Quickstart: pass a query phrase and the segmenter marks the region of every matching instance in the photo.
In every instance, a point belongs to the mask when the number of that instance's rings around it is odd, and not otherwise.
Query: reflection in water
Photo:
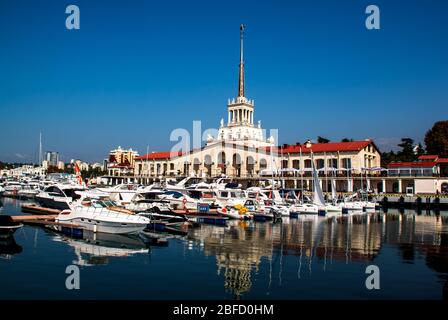
[[[184,292],[178,287],[178,281],[183,281],[190,287],[197,286],[195,298],[204,298],[204,293],[220,298],[225,287],[224,296],[256,298],[268,296],[275,298],[366,298],[364,287],[360,288],[357,283],[360,273],[364,276],[365,266],[375,264],[393,276],[388,276],[388,286],[373,295],[378,298],[447,298],[446,291],[448,280],[448,212],[433,213],[428,211],[414,212],[409,210],[403,211],[389,209],[387,213],[374,213],[323,218],[315,216],[301,216],[297,219],[284,218],[280,223],[267,223],[230,221],[227,227],[204,225],[190,230],[186,239],[169,242],[170,249],[151,252],[152,256],[160,259],[155,262],[149,274],[145,267],[136,273],[120,270],[126,266],[110,263],[108,271],[121,274],[125,273],[129,280],[138,283],[143,279],[163,284],[166,288],[168,298],[177,293],[182,299]],[[111,258],[120,258],[124,261],[141,263],[139,253],[150,254],[148,243],[139,237],[86,233],[82,239],[75,239],[48,231],[49,237],[38,239],[42,232],[40,228],[27,226],[15,234],[18,245],[13,238],[0,240],[0,257],[8,259],[21,252],[23,244],[25,253],[3,263],[0,270],[12,276],[7,279],[12,284],[25,276],[20,270],[26,270],[37,261],[44,260],[46,271],[51,261],[63,261],[69,263],[75,258],[74,264],[89,266],[109,264]],[[12,199],[3,199],[3,214],[20,214],[20,206],[23,202]],[[203,256],[212,257],[212,267],[216,263],[217,275],[207,275],[210,282],[201,282],[203,267],[208,268],[210,261]],[[47,256],[47,252],[60,252],[61,246],[54,246],[54,240],[72,247],[74,254],[62,252],[61,256]],[[185,262],[185,270],[189,275],[176,278],[178,269],[176,261]],[[122,284],[120,292],[126,295],[138,294],[134,288]],[[160,297],[163,292],[155,288],[150,297]],[[166,284],[166,279],[178,279],[172,287]],[[90,281],[95,282],[95,268],[87,268],[92,273]],[[187,249],[196,248],[199,254],[191,254]],[[33,288],[24,286],[17,290]],[[369,292],[367,298],[374,296]]]
[[[65,243],[74,249],[76,259],[72,263],[82,266],[105,265],[109,263],[109,257],[128,257],[135,254],[148,253],[149,251],[148,246],[137,236],[121,235],[87,232],[85,230],[82,239],[77,239],[55,233],[53,240]]]
[[[10,236],[5,238],[0,237],[0,258],[9,260],[10,258],[11,260],[13,255],[18,254],[22,252],[22,247],[15,242],[14,236]]]
[[[390,210],[387,214],[381,213],[374,213],[326,218],[311,216],[294,219],[283,219],[283,223],[278,224],[232,221],[227,228],[218,228],[205,225],[190,232],[190,240],[199,242],[206,256],[216,256],[218,274],[224,274],[224,286],[237,298],[251,290],[252,284],[252,271],[258,272],[261,261],[264,257],[270,262],[269,285],[272,279],[272,264],[279,265],[278,279],[281,283],[282,260],[283,256],[296,256],[298,260],[297,278],[300,279],[303,272],[312,273],[313,259],[322,262],[323,271],[335,260],[348,264],[353,263],[370,263],[379,255],[382,245],[394,245],[399,248],[404,263],[412,263],[416,255],[426,255],[426,265],[441,274],[443,281],[447,281],[448,265],[448,216],[405,214]]]

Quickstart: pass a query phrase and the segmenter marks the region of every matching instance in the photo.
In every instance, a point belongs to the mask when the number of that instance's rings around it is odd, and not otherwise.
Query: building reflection
[[[225,228],[204,225],[190,233],[190,239],[199,244],[205,255],[216,257],[218,275],[224,275],[224,287],[236,300],[252,289],[253,277],[258,271],[264,258],[269,264],[281,262],[283,256],[296,256],[301,260],[307,261],[310,273],[312,267],[326,267],[327,263],[335,261],[342,263],[372,263],[380,253],[382,246],[386,245],[398,248],[403,263],[413,263],[416,255],[426,255],[426,265],[440,274],[444,282],[448,271],[448,238],[447,234],[448,217],[432,214],[404,213],[389,211],[388,213],[380,212],[356,215],[351,215],[329,218],[322,218],[314,216],[302,217],[298,219],[284,219],[282,223],[260,223],[233,221]]]

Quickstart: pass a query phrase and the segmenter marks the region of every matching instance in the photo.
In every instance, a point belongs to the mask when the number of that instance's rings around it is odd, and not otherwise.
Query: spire
[[[238,93],[238,97],[244,97],[244,69],[243,50],[244,31],[245,27],[242,23],[240,26],[240,55],[239,74],[239,82]]]

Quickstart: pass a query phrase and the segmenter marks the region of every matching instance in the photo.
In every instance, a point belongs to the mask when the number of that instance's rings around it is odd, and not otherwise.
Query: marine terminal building
[[[193,176],[201,178],[211,178],[224,175],[251,184],[261,179],[275,179],[281,182],[284,187],[301,188],[312,190],[312,160],[320,175],[323,192],[331,190],[331,179],[336,180],[337,192],[351,192],[364,188],[379,192],[405,192],[409,186],[415,187],[413,178],[397,176],[387,177],[387,168],[381,168],[381,155],[375,143],[369,139],[358,141],[330,143],[304,144],[299,143],[279,145],[273,136],[267,137],[261,125],[261,121],[255,121],[255,101],[247,98],[245,92],[245,85],[243,39],[244,27],[240,27],[240,54],[237,96],[227,102],[227,120],[221,119],[217,137],[209,136],[204,146],[195,150],[154,152],[139,156],[134,152],[129,154],[125,163],[118,162],[114,151],[108,175],[106,179],[107,184],[116,184],[126,182],[134,182],[147,184],[163,178]],[[431,176],[421,178],[428,180]]]
[[[236,97],[228,100],[226,121],[221,120],[217,136],[213,137],[209,136],[204,146],[195,150],[168,152],[156,152],[134,157],[132,181],[147,182],[157,178],[186,176],[213,177],[224,175],[235,178],[250,179],[282,173],[285,177],[298,178],[299,174],[310,177],[311,165],[311,153],[313,152],[316,167],[323,174],[339,175],[346,178],[348,173],[352,174],[357,172],[361,173],[361,168],[372,168],[380,166],[380,153],[372,140],[322,144],[315,144],[308,148],[300,144],[277,146],[274,136],[266,137],[260,121],[255,121],[255,104],[253,100],[247,98],[245,92],[245,84],[243,40],[244,26],[240,27],[240,55],[238,79],[238,91]],[[130,161],[122,166],[127,167],[123,175],[116,171],[108,172],[112,176],[130,176]],[[110,168],[114,170],[119,169],[122,165],[115,162]],[[348,182],[346,190],[353,190],[353,182]]]

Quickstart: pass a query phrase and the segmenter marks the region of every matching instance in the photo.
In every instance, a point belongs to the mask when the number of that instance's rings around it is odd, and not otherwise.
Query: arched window
[[[267,168],[267,163],[266,159],[262,158],[264,159],[260,159],[260,170],[263,170]]]

